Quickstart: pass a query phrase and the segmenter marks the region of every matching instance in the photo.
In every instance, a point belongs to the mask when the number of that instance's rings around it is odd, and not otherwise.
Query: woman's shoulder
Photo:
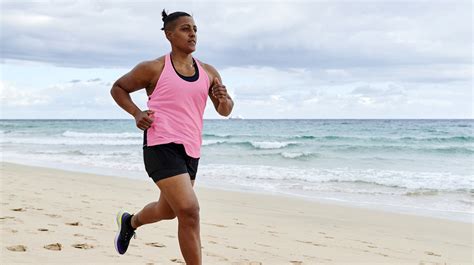
[[[144,61],[150,66],[148,67],[157,68],[163,68],[165,63],[165,55],[162,56],[148,61]]]
[[[165,56],[161,56],[161,57],[154,59],[143,61],[139,63],[138,64],[135,68],[137,71],[154,75],[157,73],[162,71],[164,67],[165,61]]]
[[[217,70],[211,65],[203,62],[199,60],[198,60],[201,65],[211,77],[217,76]]]

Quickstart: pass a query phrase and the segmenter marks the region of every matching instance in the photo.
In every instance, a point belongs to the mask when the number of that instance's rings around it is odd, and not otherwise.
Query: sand
[[[473,264],[473,224],[419,216],[399,214],[309,201],[281,196],[234,192],[200,187],[197,179],[196,190],[201,206],[201,234],[203,257],[203,264]],[[177,239],[177,220],[164,221],[144,226],[137,230],[137,238],[132,240],[128,251],[123,257],[116,253],[113,244],[116,228],[115,217],[118,210],[123,209],[133,212],[140,210],[146,203],[158,199],[159,191],[151,180],[146,179],[142,181],[118,177],[104,176],[13,164],[2,162],[0,171],[1,179],[1,210],[0,214],[1,238],[1,253],[0,264],[170,264],[183,263]]]

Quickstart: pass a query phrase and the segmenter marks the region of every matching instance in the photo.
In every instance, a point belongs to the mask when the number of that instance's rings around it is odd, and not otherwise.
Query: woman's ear
[[[171,41],[172,33],[171,31],[167,30],[165,30],[165,35],[168,40]]]

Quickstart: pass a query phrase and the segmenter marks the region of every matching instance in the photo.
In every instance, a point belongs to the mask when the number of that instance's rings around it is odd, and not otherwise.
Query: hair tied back
[[[162,14],[162,21],[164,22],[168,16],[168,15],[165,10],[166,9],[163,9]]]

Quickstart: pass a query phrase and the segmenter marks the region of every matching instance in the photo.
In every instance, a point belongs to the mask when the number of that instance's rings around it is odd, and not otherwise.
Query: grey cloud
[[[398,96],[402,96],[406,95],[406,92],[401,88],[391,84],[390,84],[385,88],[376,88],[369,85],[357,87],[349,94],[371,97],[377,97]]]
[[[377,115],[392,117],[411,117],[418,109],[417,102],[426,106],[446,101],[458,102],[457,109],[450,107],[435,108],[430,116],[446,117],[450,110],[460,118],[471,114],[465,109],[472,108],[472,97],[467,96],[472,86],[472,46],[471,3],[467,1],[446,2],[404,1],[382,3],[375,1],[355,1],[345,1],[247,2],[190,2],[186,10],[194,14],[199,30],[197,58],[217,67],[236,100],[236,114],[264,117],[372,117],[374,110],[368,107],[371,103],[379,108]],[[171,50],[161,29],[160,11],[165,6],[169,11],[182,10],[182,3],[86,1],[60,1],[22,2],[4,1],[2,5],[1,27],[2,33],[2,59],[13,59],[48,63],[76,68],[130,68],[140,61],[156,58]],[[28,102],[18,101],[18,104],[34,104],[38,107],[75,110],[73,117],[80,113],[86,117],[92,116],[101,111],[114,110],[113,118],[122,113],[110,97],[111,77],[101,76],[100,70],[80,79],[72,72],[66,80],[75,79],[65,84],[59,84],[57,90],[50,86],[42,91],[47,99],[30,97]],[[146,94],[132,94],[142,106],[146,106]],[[294,109],[283,116],[275,113],[275,105],[281,110],[287,107]],[[400,108],[406,115],[397,116]],[[19,93],[17,99],[25,98]]]
[[[198,4],[190,1],[186,6],[194,15],[199,28],[199,33],[197,57],[221,67],[250,65],[315,68],[392,66],[397,65],[419,65],[449,63],[470,63],[472,36],[470,1],[458,1],[454,3],[414,1],[410,2],[389,2],[385,3],[356,1],[315,2],[303,1],[294,3],[284,2],[206,2]],[[122,2],[49,1],[45,2],[25,3],[7,2],[3,4],[2,31],[3,58],[47,62],[62,66],[85,67],[131,67],[140,61],[158,57],[169,50],[169,44],[160,30],[161,24],[160,10],[164,7],[171,11],[181,9],[184,5],[176,3]]]

